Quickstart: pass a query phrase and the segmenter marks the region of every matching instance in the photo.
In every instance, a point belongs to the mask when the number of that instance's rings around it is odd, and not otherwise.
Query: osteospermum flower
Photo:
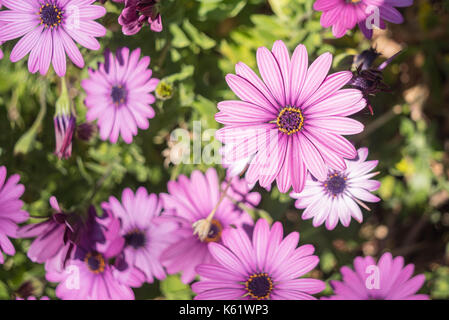
[[[63,264],[68,260],[78,240],[79,235],[82,231],[83,227],[80,217],[75,214],[68,214],[62,210],[56,198],[52,196],[49,201],[54,213],[47,219],[42,222],[27,225],[20,228],[17,233],[19,238],[35,238],[28,250],[27,255],[31,261],[38,263],[44,263],[53,258],[58,257],[56,260],[59,270],[63,268]]]
[[[354,270],[345,266],[341,268],[342,281],[332,280],[330,282],[335,294],[328,298],[322,299],[341,300],[425,300],[430,299],[426,294],[416,294],[425,282],[425,276],[422,274],[412,277],[414,272],[414,264],[409,264],[404,267],[404,259],[400,256],[393,258],[390,253],[384,253],[377,263],[372,257],[357,257],[354,261]]]
[[[7,172],[6,167],[0,165],[0,263],[4,263],[3,253],[10,255],[15,255],[15,249],[8,237],[16,238],[17,224],[26,221],[30,215],[26,211],[22,210],[23,203],[20,199],[25,189],[23,185],[18,183],[20,179],[19,174],[14,174],[7,179]]]
[[[221,234],[232,226],[252,225],[252,218],[246,213],[236,208],[233,203],[226,195],[227,189],[221,190],[216,170],[211,168],[204,174],[199,171],[192,172],[190,179],[183,175],[179,176],[178,181],[169,181],[168,186],[168,194],[161,194],[165,211],[164,216],[180,224],[175,233],[179,236],[178,240],[164,251],[160,258],[163,265],[169,274],[182,272],[182,281],[189,284],[196,276],[195,267],[202,263],[213,263],[214,259],[209,252],[207,244],[211,242],[221,242]]]
[[[245,179],[250,183],[258,182],[262,187],[269,188],[275,179],[281,192],[287,192],[292,185],[295,192],[302,191],[309,171],[318,180],[326,179],[328,166],[339,171],[346,168],[344,158],[354,158],[357,154],[355,147],[340,135],[356,134],[363,130],[363,124],[346,117],[365,108],[366,103],[361,92],[355,89],[341,89],[352,77],[352,72],[345,71],[327,75],[332,62],[332,54],[326,53],[317,58],[308,68],[307,50],[302,44],[297,47],[291,59],[283,41],[276,41],[271,52],[263,46],[257,50],[257,61],[263,81],[247,66],[242,63],[236,65],[236,75],[230,74],[226,77],[228,85],[242,101],[223,101],[218,104],[219,112],[215,115],[216,120],[226,126],[216,132],[217,139],[226,144],[224,150],[227,163],[248,159],[249,163]]]
[[[155,278],[162,280],[167,276],[159,260],[159,258],[164,249],[177,240],[177,236],[173,231],[177,229],[177,223],[172,221],[166,221],[166,219],[160,216],[162,207],[157,195],[153,194],[148,194],[145,188],[140,187],[135,194],[128,187],[122,192],[121,203],[114,197],[110,197],[108,202],[103,203],[102,207],[116,217],[120,219],[121,224],[120,233],[125,240],[125,244],[123,252],[125,261],[127,265],[135,267],[145,273],[147,282],[152,283]]]
[[[322,11],[321,21],[321,25],[325,28],[332,26],[333,35],[338,38],[343,37],[347,31],[353,29],[357,24],[367,39],[370,39],[373,34],[373,27],[384,29],[386,28],[384,20],[392,23],[399,24],[403,22],[403,18],[401,14],[395,7],[407,7],[413,5],[413,0],[316,0],[313,7],[317,11]]]
[[[376,93],[384,91],[389,91],[389,86],[383,82],[383,71],[402,51],[398,52],[377,67],[373,67],[372,65],[375,59],[379,54],[375,49],[371,48],[362,52],[356,59],[359,65],[353,77],[348,85],[358,89],[362,91],[366,100],[369,102],[369,96],[375,95]],[[373,114],[373,110],[370,104],[367,105],[372,115]]]
[[[381,199],[370,193],[380,188],[380,182],[370,179],[379,173],[377,172],[371,172],[378,164],[377,160],[366,161],[368,154],[368,148],[360,148],[358,151],[358,157],[353,160],[345,160],[347,169],[342,171],[329,170],[326,179],[318,180],[309,177],[306,183],[304,190],[300,193],[292,193],[291,196],[296,199],[295,206],[299,209],[305,209],[302,215],[302,219],[309,219],[313,218],[313,226],[317,227],[325,222],[326,228],[330,230],[335,228],[339,220],[345,227],[349,226],[352,217],[360,223],[364,220],[358,204],[369,210],[369,208],[361,201],[372,202],[377,202]]]
[[[106,11],[103,7],[92,4],[95,0],[2,0],[2,4],[8,9],[0,12],[0,41],[6,41],[21,38],[12,50],[10,57],[12,62],[17,62],[30,53],[28,60],[28,68],[31,73],[39,72],[45,76],[51,63],[58,76],[64,76],[66,72],[66,53],[74,64],[80,68],[84,67],[84,60],[75,42],[91,50],[97,50],[101,47],[95,37],[103,37],[106,33],[106,29],[94,20],[104,16]]]
[[[119,237],[119,221],[106,213],[100,218],[95,217],[90,221],[88,230],[84,232],[73,256],[66,264],[63,270],[58,269],[53,263],[46,263],[46,280],[53,282],[58,282],[55,293],[58,298],[66,300],[129,300],[134,299],[134,294],[131,288],[141,286],[145,277],[139,270],[130,268],[122,270],[115,265],[114,260],[119,260],[119,256],[124,244],[123,238]]]
[[[148,68],[151,58],[147,56],[140,59],[141,50],[137,49],[131,52],[126,48],[119,48],[115,56],[107,50],[105,54],[105,62],[100,64],[98,70],[89,69],[90,78],[83,80],[81,84],[87,94],[85,102],[88,109],[86,116],[88,121],[98,120],[99,131],[101,139],[116,143],[120,135],[126,143],[131,143],[139,128],[148,130],[149,124],[148,119],[154,118],[155,112],[150,105],[155,102],[155,98],[150,92],[154,91],[159,81],[158,79],[152,77],[152,70]]]
[[[162,23],[162,19],[159,10],[159,0],[113,0],[116,2],[120,2],[125,4],[125,7],[119,17],[119,24],[122,25],[122,32],[126,35],[133,35],[139,32],[143,26],[143,25],[147,23],[152,31],[161,32],[163,28]]]
[[[232,300],[236,299],[255,300],[294,300],[315,299],[312,295],[321,292],[325,287],[324,282],[320,280],[300,277],[312,270],[319,263],[319,258],[314,255],[314,247],[310,245],[304,245],[297,248],[299,237],[299,232],[291,232],[284,240],[281,222],[276,222],[271,228],[266,220],[259,219],[254,229],[252,240],[248,237],[247,233],[241,229],[229,229],[223,232],[223,244],[211,243],[209,249],[217,264],[201,264],[196,269],[202,280],[192,285],[192,290],[198,294],[194,299],[203,300]]]

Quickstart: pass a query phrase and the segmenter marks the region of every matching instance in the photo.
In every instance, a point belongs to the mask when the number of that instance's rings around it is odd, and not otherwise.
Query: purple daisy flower
[[[356,257],[354,261],[354,270],[345,266],[341,268],[342,281],[334,280],[330,281],[332,287],[334,291],[335,295],[322,299],[341,300],[429,300],[428,294],[416,294],[425,282],[425,276],[422,274],[412,277],[414,272],[414,264],[409,264],[404,267],[404,259],[400,256],[393,258],[391,254],[387,252],[382,255],[377,264],[372,257]]]
[[[385,24],[384,20],[390,22],[397,24],[403,23],[403,15],[394,7],[407,7],[413,5],[413,0],[316,0],[313,7],[317,11],[322,11],[321,21],[321,25],[325,28],[332,26],[333,35],[337,38],[343,37],[347,31],[353,29],[357,24],[367,39],[371,39],[373,34],[373,25],[378,28],[385,29]]]
[[[8,237],[13,238],[17,238],[17,224],[26,221],[30,215],[26,211],[22,210],[23,203],[20,199],[25,190],[24,186],[22,184],[18,184],[20,177],[17,173],[6,179],[7,173],[6,167],[0,165],[0,264],[4,263],[3,253],[10,255],[15,255],[15,249]]]
[[[140,59],[141,50],[137,49],[131,52],[128,48],[119,48],[115,56],[107,49],[105,53],[105,63],[99,64],[98,70],[89,69],[90,78],[83,80],[81,84],[87,94],[85,102],[88,109],[86,116],[88,121],[98,120],[99,131],[101,139],[116,143],[120,135],[126,143],[131,143],[139,128],[146,130],[149,126],[148,120],[154,117],[155,113],[151,105],[156,99],[150,92],[154,91],[160,81],[152,76],[152,70],[148,68],[150,61],[150,57],[146,56]]]
[[[159,0],[113,0],[117,2],[125,3],[125,7],[119,17],[119,24],[122,25],[122,30],[123,34],[128,35],[133,35],[139,32],[144,24],[147,23],[149,24],[151,30],[157,32],[161,32],[163,28],[161,16],[159,12]]]
[[[309,171],[316,179],[325,180],[328,166],[336,170],[344,170],[346,166],[344,158],[352,159],[357,156],[356,148],[341,135],[357,134],[364,129],[362,123],[346,117],[363,109],[366,104],[361,91],[356,89],[341,89],[353,76],[349,70],[328,75],[332,60],[332,54],[326,53],[320,56],[308,68],[308,59],[306,47],[300,44],[294,52],[291,60],[285,44],[281,41],[275,41],[272,52],[263,46],[257,50],[257,61],[263,81],[247,66],[242,63],[236,65],[236,75],[230,74],[226,76],[227,84],[242,101],[223,101],[218,104],[219,112],[215,115],[216,120],[226,126],[216,132],[216,138],[226,145],[223,151],[228,162],[250,159],[246,179],[250,184],[258,181],[262,187],[269,188],[275,179],[279,190],[286,193],[292,185],[295,192],[302,192]]]
[[[30,53],[28,61],[28,68],[31,73],[41,72],[42,76],[46,74],[51,63],[57,75],[63,77],[66,72],[66,54],[77,67],[84,68],[84,60],[74,41],[91,50],[97,50],[101,47],[95,37],[103,37],[106,33],[106,29],[94,20],[104,16],[106,11],[103,7],[91,4],[96,0],[2,0],[2,4],[10,10],[0,11],[0,41],[6,41],[21,38],[12,50],[10,57],[12,62],[17,62]]]
[[[284,240],[281,222],[276,222],[271,228],[266,220],[260,218],[257,223],[251,240],[243,229],[229,229],[223,232],[223,244],[209,243],[209,249],[217,264],[201,264],[196,269],[202,280],[192,285],[192,290],[198,294],[194,299],[201,300],[233,300],[237,299],[250,300],[293,300],[316,299],[311,295],[321,292],[325,287],[325,283],[320,280],[309,278],[299,278],[316,267],[320,259],[314,255],[314,247],[310,245],[304,245],[297,248],[299,237],[299,232],[291,232]]]
[[[234,226],[252,225],[253,221],[248,214],[235,207],[233,202],[226,196],[228,189],[221,190],[217,173],[215,169],[211,168],[204,174],[199,171],[192,172],[190,179],[183,175],[179,176],[178,181],[169,181],[168,186],[168,194],[161,194],[165,211],[164,216],[179,223],[179,227],[175,232],[180,239],[171,245],[162,253],[161,258],[162,265],[166,267],[167,273],[171,274],[182,272],[182,281],[189,284],[196,276],[195,267],[202,263],[213,263],[215,260],[209,252],[207,244],[211,242],[221,242],[221,236],[224,231]]]
[[[67,263],[63,270],[59,270],[53,263],[46,262],[46,280],[53,282],[59,282],[55,292],[58,298],[66,300],[130,300],[134,299],[134,294],[131,287],[137,287],[141,286],[144,280],[144,275],[138,269],[127,268],[124,270],[117,266],[124,243],[123,238],[119,236],[120,226],[119,220],[114,218],[106,212],[101,218],[94,217],[89,223],[89,228],[83,235],[72,258]],[[114,264],[112,260],[116,260]]]
[[[370,179],[375,176],[380,172],[371,172],[378,164],[378,160],[366,161],[368,154],[368,148],[360,148],[358,151],[358,157],[353,160],[345,160],[347,169],[342,171],[329,170],[326,179],[319,180],[309,177],[306,183],[304,190],[300,193],[291,193],[291,197],[298,199],[295,203],[296,208],[301,209],[305,209],[302,215],[302,219],[309,219],[313,218],[313,226],[317,227],[325,222],[326,228],[333,231],[339,220],[345,227],[349,226],[352,217],[360,223],[364,220],[358,204],[368,210],[370,209],[361,201],[373,202],[377,202],[381,200],[369,192],[377,190],[380,186],[380,182]]]
[[[122,194],[121,203],[114,197],[110,197],[108,202],[102,204],[103,209],[109,211],[115,217],[120,219],[121,225],[120,235],[125,239],[125,246],[123,252],[125,261],[127,265],[135,267],[145,273],[147,282],[152,283],[155,278],[161,280],[167,276],[159,260],[161,253],[170,245],[174,243],[177,239],[176,233],[174,233],[178,226],[176,222],[170,221],[161,216],[162,205],[156,194],[148,194],[144,187],[140,187],[135,194],[127,187]]]
[[[52,209],[56,212],[44,221],[39,223],[26,225],[20,228],[17,233],[19,238],[36,238],[31,244],[27,254],[28,258],[32,261],[38,263],[44,263],[56,257],[54,264],[58,264],[58,269],[63,269],[63,265],[69,258],[77,242],[79,235],[82,231],[82,221],[78,215],[65,213],[61,208],[56,198],[52,196],[49,201]]]

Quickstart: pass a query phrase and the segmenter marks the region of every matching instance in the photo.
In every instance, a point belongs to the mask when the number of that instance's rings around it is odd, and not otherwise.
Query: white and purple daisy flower
[[[152,283],[155,279],[161,280],[165,278],[166,274],[159,260],[161,253],[170,245],[177,241],[177,236],[175,231],[178,227],[177,223],[160,216],[162,208],[161,202],[155,194],[149,194],[144,187],[140,187],[135,194],[128,187],[123,191],[121,201],[111,196],[108,201],[102,204],[103,209],[112,213],[112,215],[119,219],[121,223],[121,235],[125,240],[125,245],[123,251],[124,257],[124,261],[127,265],[135,267],[145,273],[147,282]]]
[[[302,192],[309,171],[318,180],[326,179],[328,167],[340,171],[346,169],[345,158],[351,159],[358,155],[353,145],[341,136],[360,133],[364,127],[360,122],[346,117],[361,110],[367,105],[361,91],[356,89],[341,89],[353,76],[349,70],[328,75],[332,62],[332,54],[326,53],[317,58],[309,67],[306,46],[298,45],[291,58],[283,41],[276,41],[271,52],[263,46],[257,50],[257,61],[263,81],[247,66],[242,63],[236,65],[236,75],[230,74],[226,77],[228,85],[242,101],[223,101],[218,104],[219,112],[215,115],[216,120],[226,126],[216,132],[216,138],[226,145],[222,151],[227,162],[249,161],[246,179],[250,184],[258,181],[262,187],[269,188],[275,179],[279,190],[285,194],[292,185],[295,192]]]
[[[294,300],[315,299],[312,295],[320,292],[325,289],[325,284],[322,280],[301,277],[315,268],[319,262],[319,258],[313,254],[315,248],[311,245],[303,245],[297,248],[299,237],[299,232],[292,232],[283,239],[283,228],[281,222],[276,222],[271,228],[266,220],[259,219],[254,229],[252,239],[250,239],[245,231],[240,228],[225,230],[222,236],[223,244],[209,243],[209,249],[216,262],[215,264],[201,264],[196,269],[202,280],[192,285],[192,290],[198,294],[194,299],[201,300],[233,300],[237,299],[250,300]]]
[[[326,228],[330,230],[334,229],[339,221],[346,227],[348,227],[352,217],[360,223],[363,221],[363,215],[358,204],[366,209],[370,209],[361,201],[372,202],[377,202],[381,199],[370,193],[380,188],[380,182],[370,179],[378,174],[378,172],[371,172],[378,164],[377,160],[366,161],[368,154],[368,148],[360,148],[358,151],[358,157],[352,160],[345,160],[347,168],[342,171],[329,170],[326,179],[320,180],[309,177],[306,182],[304,190],[300,193],[291,193],[291,197],[298,199],[295,203],[296,208],[301,209],[305,209],[302,215],[302,219],[309,219],[313,218],[313,226],[317,227],[325,222]]]
[[[385,21],[397,24],[403,23],[403,15],[394,7],[407,7],[413,5],[413,0],[316,0],[313,7],[317,11],[322,11],[321,21],[321,25],[325,28],[332,26],[333,35],[337,38],[343,37],[347,31],[353,29],[357,24],[367,39],[371,39],[373,34],[373,27],[384,29],[386,28]]]
[[[28,219],[29,215],[27,212],[22,209],[24,203],[20,199],[25,190],[24,186],[18,183],[20,179],[19,174],[14,174],[7,179],[7,170],[5,166],[0,166],[0,264],[3,264],[4,260],[3,253],[10,255],[15,255],[15,249],[9,238],[17,238],[17,231],[18,227],[17,224],[24,222]]]
[[[354,270],[345,266],[341,268],[342,281],[331,280],[330,283],[334,291],[334,295],[330,297],[325,297],[321,299],[340,300],[429,300],[428,294],[416,294],[425,282],[425,276],[421,274],[413,277],[414,269],[414,264],[409,264],[404,267],[404,259],[400,256],[393,258],[389,252],[383,254],[377,263],[371,256],[354,258]]]
[[[150,92],[154,91],[160,81],[152,76],[152,70],[148,68],[150,61],[150,57],[146,56],[140,59],[141,50],[137,49],[131,52],[128,48],[121,48],[117,50],[115,57],[108,49],[105,53],[105,62],[100,64],[98,70],[89,69],[89,78],[82,81],[81,85],[87,94],[85,102],[88,109],[86,116],[88,121],[97,121],[101,139],[116,143],[120,135],[127,144],[131,143],[139,128],[146,130],[149,126],[149,120],[156,115],[151,105],[156,99]]]
[[[101,46],[95,37],[103,37],[106,33],[106,29],[94,20],[104,16],[106,11],[103,7],[91,4],[96,0],[2,0],[2,4],[9,10],[0,11],[0,41],[6,42],[17,38],[21,38],[12,50],[10,58],[13,63],[23,59],[29,52],[28,68],[31,73],[39,72],[45,76],[51,63],[57,75],[63,77],[66,72],[66,53],[74,64],[80,68],[84,67],[84,60],[75,42],[91,50],[98,50]]]
[[[185,283],[190,283],[196,275],[195,267],[202,263],[213,263],[214,259],[209,252],[207,244],[211,242],[221,242],[221,236],[224,231],[234,226],[252,225],[253,221],[248,214],[235,207],[234,203],[226,195],[227,189],[221,190],[217,173],[215,169],[211,168],[204,174],[199,171],[192,172],[190,179],[183,175],[179,176],[178,181],[169,181],[168,186],[168,194],[161,194],[165,211],[163,215],[180,224],[175,232],[179,238],[163,252],[160,259],[169,274],[182,272],[181,280]],[[206,226],[205,233],[200,232],[202,226]]]

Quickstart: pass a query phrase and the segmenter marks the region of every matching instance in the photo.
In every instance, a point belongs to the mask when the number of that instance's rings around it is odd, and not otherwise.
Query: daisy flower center
[[[128,91],[127,90],[124,86],[120,85],[116,85],[118,86],[113,86],[111,92],[111,97],[113,101],[114,104],[118,106],[119,105],[124,104],[127,100]]]
[[[47,3],[43,5],[42,5],[40,9],[38,14],[40,17],[41,24],[45,26],[46,28],[50,27],[51,28],[58,27],[62,22],[63,15],[63,11],[58,7],[56,5],[52,5],[52,4]]]
[[[127,233],[124,237],[125,239],[125,244],[134,248],[134,249],[138,249],[143,247],[146,245],[147,241],[146,236],[144,231],[136,228]]]
[[[221,224],[218,220],[214,219],[211,221],[210,230],[207,236],[204,240],[204,242],[216,242],[220,241],[223,228]]]
[[[340,173],[335,173],[330,175],[329,175],[328,179],[324,184],[324,186],[329,193],[335,197],[340,194],[345,190],[347,178],[345,176],[338,174]]]
[[[288,135],[290,135],[299,131],[303,128],[304,122],[304,117],[301,110],[295,107],[286,107],[281,110],[277,118],[276,123],[278,127],[279,131],[280,131]]]
[[[249,278],[245,283],[245,287],[248,292],[248,295],[254,299],[261,300],[268,299],[273,289],[273,280],[269,277],[267,273],[259,273],[257,274],[252,274]]]
[[[90,271],[96,274],[99,274],[105,271],[105,260],[102,254],[101,254],[97,252],[89,252],[85,257],[84,261]]]
[[[347,3],[357,4],[361,2],[363,0],[346,0],[346,4]]]

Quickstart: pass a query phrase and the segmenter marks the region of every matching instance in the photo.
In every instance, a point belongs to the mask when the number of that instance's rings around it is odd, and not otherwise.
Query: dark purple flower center
[[[112,86],[111,95],[112,99],[115,105],[120,105],[126,103],[127,99],[128,93],[127,89],[123,86],[122,85]]]
[[[133,229],[125,235],[125,244],[134,248],[134,249],[138,249],[143,247],[147,244],[147,239],[144,231],[139,229]]]
[[[213,219],[211,223],[210,230],[208,234],[207,238],[204,239],[205,242],[217,242],[221,240],[221,236],[223,228],[221,224],[218,220]]]
[[[97,274],[103,273],[105,269],[105,260],[102,254],[101,254],[97,252],[90,252],[88,253],[87,253],[84,259],[85,262],[89,270],[94,273]]]
[[[245,283],[245,287],[248,292],[249,296],[254,299],[261,300],[268,299],[273,289],[273,280],[269,277],[267,273],[259,273],[257,274],[252,274],[249,278]]]
[[[62,22],[63,16],[63,11],[57,6],[53,4],[45,3],[47,4],[42,5],[38,13],[40,17],[41,23],[42,24],[46,27],[54,28],[59,26]]]
[[[324,186],[329,193],[335,197],[340,194],[343,193],[346,187],[346,183],[347,179],[345,176],[338,174],[340,173],[335,173],[330,175],[329,175],[328,179],[324,184]]]
[[[285,134],[290,135],[299,131],[303,128],[304,122],[304,118],[302,112],[300,108],[292,107],[286,107],[281,110],[276,121],[279,130]]]

